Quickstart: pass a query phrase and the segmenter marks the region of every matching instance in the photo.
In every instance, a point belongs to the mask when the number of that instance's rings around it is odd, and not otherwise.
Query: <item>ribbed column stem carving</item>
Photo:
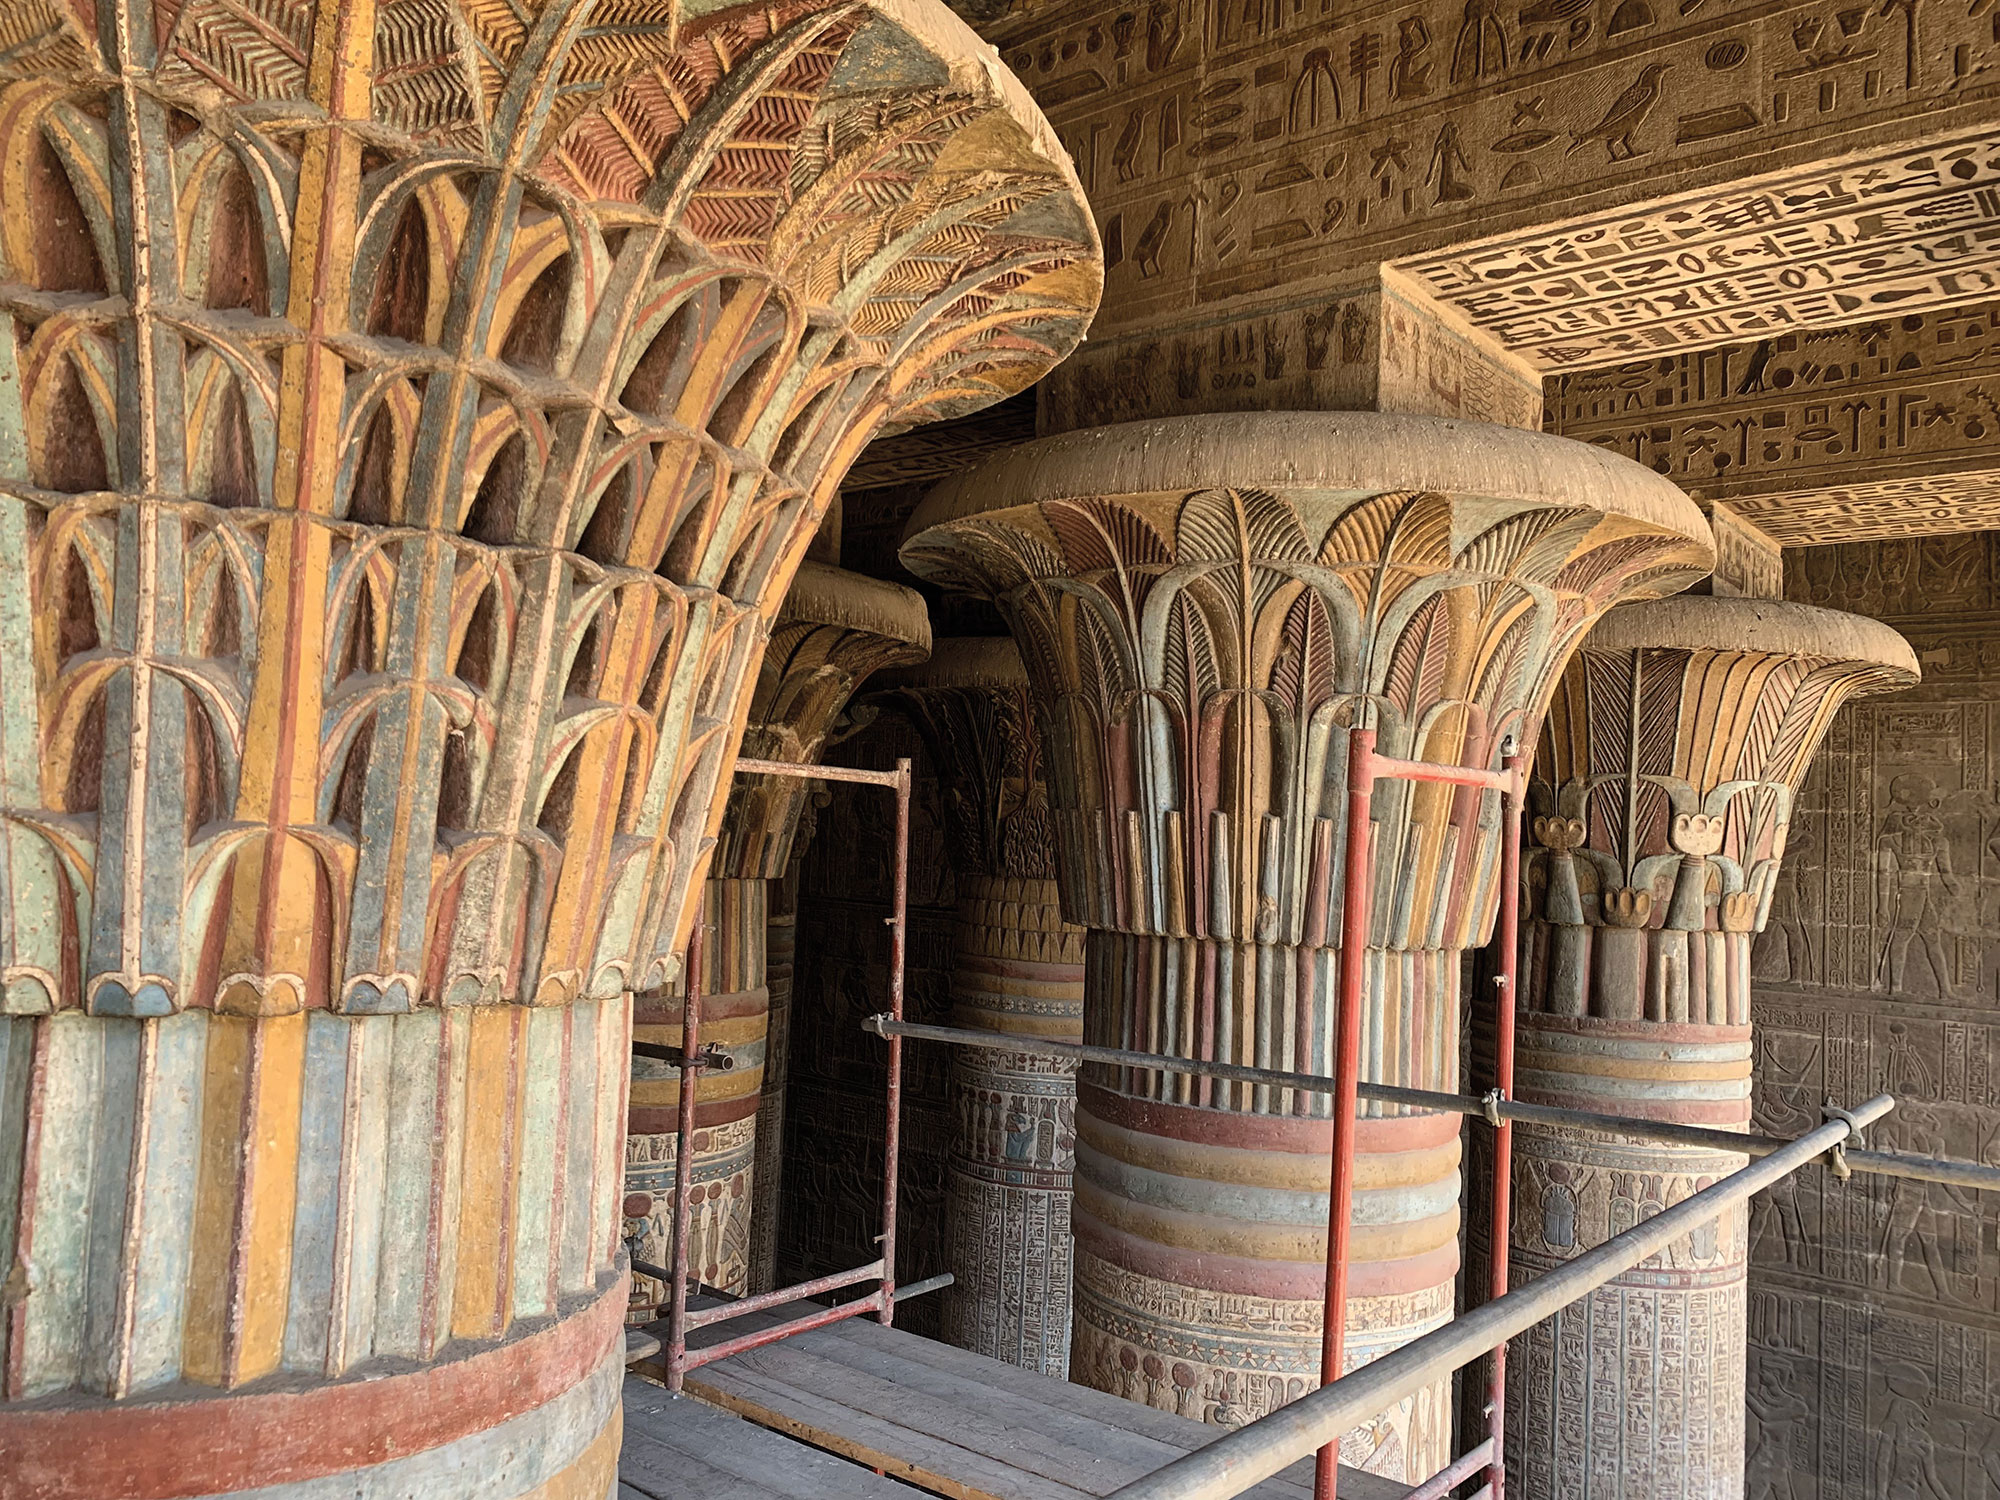
[[[1913,684],[1916,663],[1900,636],[1868,620],[1778,602],[1690,596],[1613,610],[1575,656],[1553,699],[1535,768],[1533,843],[1525,871],[1515,1083],[1522,1099],[1735,1130],[1750,1125],[1752,1048],[1749,946],[1766,920],[1796,789],[1838,707],[1851,696]],[[1596,1500],[1740,1500],[1743,1491],[1747,1208],[1736,1209],[1518,1339],[1509,1378],[1508,1467],[1528,1493]],[[1539,1275],[1746,1164],[1741,1154],[1516,1125],[1512,1257],[1521,1277]]]
[[[1031,443],[935,490],[914,516],[902,557],[919,574],[990,597],[1009,621],[1045,724],[1050,804],[1064,916],[1088,928],[1083,1014],[1090,1039],[1187,1056],[1329,1072],[1338,944],[1357,939],[1369,947],[1363,1077],[1450,1088],[1457,1081],[1459,956],[1488,933],[1497,906],[1498,796],[1385,783],[1374,800],[1369,931],[1338,931],[1347,724],[1366,719],[1387,754],[1490,768],[1507,734],[1528,735],[1569,652],[1603,609],[1685,585],[1711,561],[1706,523],[1672,485],[1608,453],[1526,432],[1384,415],[1278,413],[1138,423]],[[1209,1421],[1235,1424],[1265,1413],[1316,1383],[1331,1128],[1325,1100],[1087,1066],[1078,1089],[1074,1378]],[[1371,1116],[1359,1123],[1356,1259],[1347,1317],[1352,1360],[1401,1344],[1449,1315],[1457,1253],[1459,1127],[1452,1116]],[[1347,1437],[1345,1461],[1413,1481],[1443,1461],[1451,1418],[1443,1381]]]

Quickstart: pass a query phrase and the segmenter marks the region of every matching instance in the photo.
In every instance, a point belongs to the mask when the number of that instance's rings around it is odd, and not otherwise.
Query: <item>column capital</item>
[[[1793,798],[1839,706],[1853,696],[1913,686],[1917,660],[1899,634],[1870,619],[1768,599],[1686,595],[1610,610],[1573,658],[1552,699],[1531,788],[1533,846],[1525,851],[1514,1081],[1522,1098],[1608,1113],[1725,1128],[1748,1128],[1752,1109],[1751,940],[1765,922],[1785,848]],[[1528,1333],[1517,1345],[1527,1373],[1508,1409],[1510,1465],[1533,1492],[1573,1475],[1583,1497],[1741,1496],[1744,1458],[1744,1320],[1749,1211],[1741,1206]],[[1514,1132],[1512,1254],[1532,1275],[1549,1270],[1744,1164],[1738,1154],[1522,1124]],[[1923,895],[1934,845],[1926,809],[1912,809],[1907,824],[1884,840],[1907,852]],[[1605,1367],[1622,1372],[1615,1394],[1591,1378]]]
[[[909,588],[811,561],[802,564],[778,611],[752,691],[740,753],[743,758],[803,765],[817,763],[838,718],[863,682],[883,668],[924,660],[932,648],[928,612],[922,597]],[[722,817],[709,871],[711,878],[782,878],[803,808],[815,789],[812,781],[777,776],[738,776]]]
[[[1736,935],[1746,963],[1748,935],[1763,929],[1783,854],[1794,795],[1837,709],[1852,696],[1908,688],[1919,678],[1915,654],[1896,631],[1865,617],[1773,600],[1688,595],[1614,609],[1592,630],[1552,696],[1531,791],[1530,910],[1552,926],[1557,950],[1580,927],[1601,929],[1588,969],[1563,962],[1544,972],[1535,1008],[1563,1015],[1737,1025],[1748,1023],[1747,969],[1699,967],[1693,976],[1670,953],[1647,965],[1641,951],[1684,943],[1690,934]],[[1610,962],[1611,949],[1630,949],[1629,961]]]
[[[918,575],[990,597],[1007,617],[1050,730],[1051,786],[1074,920],[1099,929],[1291,943],[1327,942],[1330,852],[1345,739],[1335,729],[1364,715],[1376,723],[1382,752],[1456,764],[1496,765],[1503,737],[1530,733],[1563,660],[1597,617],[1616,602],[1686,587],[1713,563],[1708,523],[1671,483],[1613,454],[1540,434],[1442,419],[1363,413],[1244,413],[1125,424],[1032,442],[936,488],[912,516],[901,555]],[[1452,794],[1395,787],[1378,796],[1378,816],[1419,822],[1435,863]],[[1415,897],[1426,912],[1453,887],[1447,878]],[[1400,864],[1407,851],[1385,836],[1383,861]],[[1380,929],[1388,940],[1392,906],[1379,904]]]
[[[920,731],[942,784],[960,873],[998,879],[1053,881],[1057,876],[1041,729],[1026,672],[1014,643],[1009,637],[959,637],[938,641],[929,661],[882,675],[878,697],[904,712]]]

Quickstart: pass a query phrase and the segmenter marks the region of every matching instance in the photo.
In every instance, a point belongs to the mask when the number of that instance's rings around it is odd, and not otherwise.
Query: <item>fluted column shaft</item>
[[[1915,662],[1900,637],[1873,622],[1785,603],[1701,596],[1616,609],[1584,643],[1555,694],[1535,770],[1533,842],[1525,873],[1515,1080],[1520,1098],[1672,1122],[1745,1130],[1751,1115],[1750,943],[1764,924],[1784,847],[1792,797],[1839,705],[1851,696],[1913,683]],[[1594,1500],[1739,1500],[1743,1490],[1747,1207],[1737,1208],[1517,1340],[1509,1377],[1509,1472],[1533,1494]],[[1745,1155],[1518,1124],[1514,1131],[1513,1263],[1522,1275],[1540,1274],[1746,1164]]]
[[[1363,1077],[1447,1089],[1457,1084],[1460,954],[1490,930],[1498,899],[1498,795],[1384,782],[1374,799],[1369,931],[1339,931],[1347,725],[1370,722],[1385,754],[1493,768],[1507,734],[1527,735],[1567,654],[1598,614],[1621,599],[1681,586],[1710,561],[1706,524],[1674,487],[1610,454],[1526,432],[1375,414],[1280,413],[1142,423],[1042,440],[936,490],[914,516],[902,556],[920,574],[987,595],[1009,620],[1047,729],[1050,799],[1065,917],[1087,928],[1083,1019],[1088,1040],[1224,1061],[1331,1073],[1339,944],[1365,942]],[[1330,1122],[1327,1098],[1090,1066],[1078,1087],[1074,1378],[1204,1420],[1235,1424],[1261,1415],[1317,1383],[1325,1271]],[[1352,1366],[1448,1318],[1457,1259],[1459,1126],[1453,1117],[1372,1111],[1358,1125],[1356,1229],[1346,1321]],[[1398,1478],[1421,1479],[1444,1459],[1449,1427],[1449,1383],[1438,1382],[1347,1438],[1344,1459]]]

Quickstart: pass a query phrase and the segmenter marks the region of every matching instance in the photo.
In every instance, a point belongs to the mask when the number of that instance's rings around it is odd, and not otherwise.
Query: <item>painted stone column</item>
[[[1611,604],[1682,587],[1709,566],[1708,526],[1673,485],[1612,454],[1530,432],[1429,418],[1360,413],[1263,413],[1133,423],[1028,444],[936,489],[914,516],[902,556],[922,576],[984,594],[1006,615],[1042,710],[1064,915],[1086,927],[1085,1034],[1095,1042],[1273,1067],[1331,1073],[1347,724],[1365,714],[1385,754],[1482,767],[1497,766],[1504,736],[1530,734],[1570,649]],[[1331,1129],[1324,1097],[1092,1066],[1079,1083],[1073,1379],[1225,1425],[1266,1413],[1316,1383]],[[1460,952],[1484,939],[1497,909],[1498,796],[1386,782],[1376,793],[1363,1077],[1445,1090],[1457,1087]],[[1361,1122],[1347,1358],[1357,1365],[1449,1318],[1458,1256],[1459,1126],[1448,1116],[1372,1112]],[[1439,1466],[1449,1432],[1448,1387],[1442,1381],[1350,1437],[1346,1461],[1412,1480]]]
[[[811,780],[775,776],[742,776],[730,797],[706,880],[702,1037],[732,1057],[733,1068],[703,1071],[697,1084],[689,1273],[703,1283],[735,1294],[749,1290],[755,1180],[767,1068],[767,947],[771,893],[784,879],[802,813],[819,789]],[[837,718],[861,683],[880,668],[924,659],[931,647],[926,605],[915,591],[809,561],[802,565],[780,610],[754,686],[741,753],[746,758],[801,764],[817,763]],[[665,1061],[633,1058],[625,1191],[652,1198],[640,1256],[658,1266],[671,1260],[672,1195],[678,1144],[679,1073]],[[634,1037],[678,1046],[683,1036],[683,981],[634,999]],[[634,1300],[651,1304],[665,1293],[659,1283],[639,1276]]]
[[[1010,638],[943,640],[926,666],[897,672],[884,685],[921,731],[943,782],[954,847],[958,918],[952,981],[955,1025],[1027,1036],[1080,1041],[1083,1011],[1084,931],[1062,918],[1055,877],[1054,831],[1043,770],[1040,731],[1018,652]],[[948,1166],[946,1209],[954,1284],[944,1295],[944,1336],[956,1345],[1044,1373],[1069,1374],[1072,1275],[1071,1208],[1075,1123],[1075,1065],[1042,1055],[956,1048],[951,1061],[957,1124]]]
[[[13,321],[0,356],[0,1479],[11,1497],[100,1495],[603,1496],[614,1487],[626,1280],[619,1219],[631,993],[675,979],[771,619],[852,457],[876,432],[973,408],[1026,386],[1074,343],[1097,297],[1096,238],[1066,158],[1020,87],[943,7],[923,0],[622,8],[565,0],[519,10],[324,0],[258,7],[108,3],[10,8],[0,146],[0,271]]]
[[[1687,596],[1613,610],[1588,637],[1555,690],[1536,761],[1531,851],[1525,867],[1515,1085],[1522,1099],[1725,1129],[1747,1129],[1751,1111],[1750,945],[1765,923],[1783,855],[1793,796],[1839,706],[1851,696],[1912,686],[1916,659],[1896,632],[1865,618],[1762,599]],[[1740,1207],[1523,1335],[1509,1359],[1507,1451],[1511,1476],[1528,1494],[1622,1500],[1736,1500],[1743,1494],[1748,1207]],[[1516,1125],[1512,1259],[1517,1280],[1540,1274],[1746,1164],[1745,1155]]]

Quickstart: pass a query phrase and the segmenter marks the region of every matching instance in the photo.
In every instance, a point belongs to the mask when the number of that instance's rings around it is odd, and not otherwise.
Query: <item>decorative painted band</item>
[[[1751,1118],[1751,1103],[1747,1097],[1739,1100],[1666,1099],[1613,1096],[1601,1091],[1544,1087],[1524,1070],[1517,1069],[1517,1096],[1533,1103],[1592,1112],[1651,1119],[1670,1124],[1707,1126],[1722,1129],[1746,1128]],[[1517,1123],[1516,1129],[1528,1128]]]
[[[1129,1165],[1078,1142],[1077,1154],[1079,1192],[1087,1185],[1100,1214],[1118,1222],[1154,1224],[1168,1242],[1194,1247],[1236,1247],[1252,1253],[1324,1262],[1325,1195],[1196,1178]],[[1441,1235],[1456,1232],[1459,1179],[1455,1169],[1437,1180],[1354,1192],[1352,1222],[1366,1242],[1355,1258],[1401,1257],[1412,1243],[1428,1248]]]
[[[761,1092],[750,1092],[733,1098],[711,1101],[696,1100],[696,1128],[701,1130],[728,1125],[758,1115],[762,1097]],[[678,1131],[677,1103],[670,1102],[661,1106],[634,1107],[628,1111],[628,1128],[631,1135],[675,1135]]]
[[[999,958],[961,948],[954,958],[955,973],[971,980],[975,975],[985,979],[1025,981],[1033,985],[1066,985],[1080,988],[1084,980],[1084,965],[1080,962],[1050,962],[1022,957]]]
[[[1587,1016],[1563,1016],[1544,1013],[1524,1013],[1518,1024],[1552,1041],[1557,1037],[1573,1037],[1575,1046],[1667,1043],[1679,1048],[1698,1049],[1699,1055],[1714,1057],[1747,1057],[1752,1029],[1748,1024],[1733,1025]]]
[[[1317,1203],[1317,1222],[1324,1222],[1329,1173],[1328,1155],[1270,1149],[1237,1149],[1187,1135],[1129,1129],[1113,1112],[1099,1109],[1094,1106],[1079,1116],[1078,1138],[1098,1151],[1132,1165],[1181,1177],[1313,1195]],[[1454,1125],[1453,1132],[1432,1144],[1417,1144],[1406,1150],[1356,1152],[1355,1187],[1363,1192],[1437,1182],[1449,1177],[1459,1163],[1462,1148],[1454,1117],[1424,1116],[1426,1136],[1435,1128],[1431,1123],[1441,1118]]]
[[[1258,1114],[1131,1097],[1084,1078],[1079,1083],[1079,1105],[1090,1114],[1125,1129],[1197,1143],[1259,1151],[1279,1151],[1327,1159],[1331,1152],[1332,1129],[1330,1120]],[[1432,1148],[1458,1138],[1462,1116],[1427,1112],[1390,1116],[1361,1116],[1355,1122],[1356,1156]]]
[[[1683,1123],[1746,1127],[1750,1121],[1753,1047],[1750,1027],[1565,1017],[1526,1012],[1519,1015],[1516,1046],[1516,1094],[1536,1102]]]
[[[1325,1282],[1324,1231],[1319,1234],[1319,1260],[1264,1258],[1217,1249],[1192,1249],[1164,1242],[1151,1224],[1143,1234],[1115,1225],[1092,1211],[1103,1199],[1080,1181],[1072,1210],[1072,1228],[1076,1241],[1106,1262],[1158,1280],[1219,1293],[1306,1300],[1323,1298]],[[1388,1247],[1388,1236],[1357,1228],[1350,1242],[1354,1252],[1348,1279],[1349,1299],[1404,1294],[1450,1283],[1460,1264],[1457,1211],[1437,1226],[1439,1243],[1415,1248],[1396,1258],[1368,1253]]]
[[[703,994],[700,1017],[705,1040],[715,1039],[710,1030],[730,1021],[764,1017],[768,1011],[770,1000],[767,986],[761,985],[747,990]],[[647,995],[633,997],[633,1020],[635,1026],[671,1027],[677,1034],[683,1024],[684,996],[672,993],[652,992]]]
[[[701,1011],[701,1042],[724,1050],[735,1064],[728,1070],[705,1070],[696,1082],[697,1124],[703,1126],[720,1125],[755,1114],[761,1095],[765,1068],[770,998],[768,989],[761,985],[748,990],[703,996]],[[679,1071],[673,1064],[657,1059],[633,1057],[630,1096],[630,1129],[636,1133],[670,1133],[678,1130]],[[667,994],[634,1004],[633,1039],[679,1046],[683,1038],[682,998]]]
[[[339,1475],[339,1494],[373,1500],[379,1492],[357,1473],[469,1439],[496,1439],[518,1419],[529,1419],[490,1455],[545,1443],[557,1448],[564,1433],[588,1440],[568,1447],[579,1465],[603,1466],[607,1431],[609,1462],[615,1467],[618,1381],[622,1376],[626,1277],[622,1269],[589,1300],[547,1326],[476,1352],[402,1374],[357,1378],[295,1390],[160,1401],[65,1401],[0,1411],[0,1500],[56,1500],[77,1495],[84,1474],[93,1500],[170,1500],[313,1482]],[[595,1417],[560,1404],[609,1369],[611,1400]],[[514,1487],[489,1491],[496,1497],[525,1494],[550,1476],[542,1474]],[[459,1496],[464,1490],[434,1486],[400,1492]],[[605,1493],[579,1483],[578,1496]],[[533,1419],[547,1412],[547,1430]]]

